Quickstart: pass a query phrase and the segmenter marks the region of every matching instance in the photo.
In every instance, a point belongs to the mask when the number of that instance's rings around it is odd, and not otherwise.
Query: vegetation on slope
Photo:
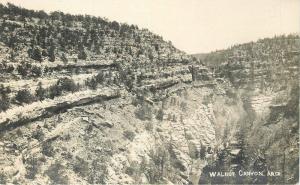
[[[101,86],[123,86],[130,91],[135,87],[144,85],[144,81],[158,77],[169,78],[175,76],[180,76],[190,72],[186,67],[174,72],[170,73],[173,67],[182,64],[187,64],[190,58],[176,48],[169,42],[165,42],[160,36],[156,35],[145,29],[139,29],[136,25],[121,24],[115,21],[110,21],[106,19],[87,15],[72,15],[61,12],[52,12],[48,14],[43,11],[34,11],[19,7],[9,3],[5,5],[0,4],[0,79],[6,82],[24,80],[49,79],[56,82],[49,84],[45,84],[40,82],[34,91],[24,94],[24,90],[29,86],[31,81],[21,83],[22,87],[16,86],[12,86],[2,87],[2,89],[7,88],[17,89],[21,92],[13,91],[6,91],[1,98],[0,111],[4,111],[11,107],[10,104],[23,103],[30,103],[37,100],[42,100],[62,95],[65,92],[73,92],[78,91],[87,87],[95,90]],[[83,83],[73,82],[71,78],[80,74],[95,75],[90,78],[86,78]],[[57,80],[58,76],[64,75],[61,79]],[[16,98],[15,94],[19,94]],[[36,96],[28,99],[31,96]]]

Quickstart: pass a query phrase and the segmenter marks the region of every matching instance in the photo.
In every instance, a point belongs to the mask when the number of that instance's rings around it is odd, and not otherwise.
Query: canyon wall
[[[144,184],[253,183],[297,183],[298,165],[299,94],[298,78],[299,52],[299,35],[293,35],[264,39],[257,42],[238,45],[228,49],[208,54],[200,60],[177,49],[169,42],[145,29],[140,29],[134,25],[121,24],[97,17],[65,14],[61,12],[46,13],[29,10],[9,4],[0,6],[0,81],[0,183],[30,184],[34,183],[47,184]],[[241,169],[246,170],[273,170],[281,173],[280,177],[256,178],[221,178],[213,179],[208,176],[210,170],[236,171]]]

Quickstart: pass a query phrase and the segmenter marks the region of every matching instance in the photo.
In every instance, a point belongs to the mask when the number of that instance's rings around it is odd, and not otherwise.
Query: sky
[[[105,17],[112,21],[114,20],[125,23],[138,25],[141,28],[147,28],[151,31],[162,36],[165,40],[169,40],[178,48],[190,54],[199,53],[204,53],[226,48],[236,44],[254,41],[261,38],[270,37],[283,34],[296,33],[300,33],[300,0],[0,0],[1,3],[9,2],[29,9],[42,10],[49,12],[59,10],[67,13],[78,14],[89,14],[91,15]]]

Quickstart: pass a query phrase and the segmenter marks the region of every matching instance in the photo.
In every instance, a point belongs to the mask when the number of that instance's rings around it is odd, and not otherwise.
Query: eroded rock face
[[[226,170],[239,169],[246,171],[261,169],[267,169],[279,172],[281,175],[277,177],[265,177],[262,179],[231,178],[225,179],[210,179],[203,175],[199,183],[251,183],[296,183],[299,181],[298,176],[292,170],[298,171],[298,166],[299,157],[294,153],[300,149],[295,143],[299,142],[299,137],[295,132],[299,127],[299,120],[298,116],[299,104],[299,84],[297,74],[299,55],[299,36],[289,35],[271,39],[264,39],[254,43],[249,43],[235,46],[230,49],[209,54],[205,60],[212,70],[219,83],[222,78],[228,79],[235,89],[231,92],[227,90],[226,95],[230,97],[239,97],[241,101],[240,110],[244,113],[239,114],[240,120],[236,123],[237,128],[230,126],[231,138],[224,138],[225,149],[221,150],[220,155],[216,161],[204,167],[207,175],[209,170],[216,170],[221,168]],[[224,161],[235,161],[235,163],[224,163]],[[216,111],[217,115],[221,111]],[[238,103],[236,102],[227,102],[230,103]],[[229,140],[228,144],[225,143]]]
[[[196,87],[175,92],[169,97],[160,102],[154,102],[150,105],[148,100],[141,105],[133,105],[130,98],[108,100],[99,104],[94,104],[71,108],[66,112],[38,121],[33,122],[29,125],[20,127],[2,135],[4,141],[10,146],[14,145],[13,149],[3,146],[3,156],[7,158],[5,166],[11,161],[10,166],[18,167],[21,171],[12,171],[4,168],[2,172],[10,181],[47,183],[52,182],[85,183],[95,183],[99,182],[114,183],[139,183],[168,182],[184,184],[197,181],[201,172],[201,168],[206,164],[208,159],[212,160],[214,157],[213,152],[218,144],[216,129],[220,127],[218,134],[223,133],[225,127],[223,123],[219,122],[220,118],[213,113],[218,101],[211,98],[216,95],[217,90],[205,87]],[[138,110],[147,104],[151,114],[144,119],[136,115]],[[224,106],[224,116],[229,115],[232,106]],[[162,158],[161,162],[154,163],[153,160]],[[161,163],[165,165],[161,170]],[[154,177],[152,173],[158,173]]]

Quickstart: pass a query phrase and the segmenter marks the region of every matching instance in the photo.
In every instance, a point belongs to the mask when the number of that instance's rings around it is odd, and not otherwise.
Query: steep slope
[[[207,162],[204,158],[207,148],[213,148],[215,141],[215,120],[210,98],[215,94],[223,91],[214,81],[206,67],[199,65],[197,61],[186,55],[158,36],[136,27],[89,16],[73,16],[59,12],[55,12],[48,15],[41,11],[37,12],[25,9],[9,4],[5,6],[1,5],[0,31],[1,51],[1,99],[0,103],[1,153],[1,183],[94,183],[159,183],[164,182],[185,183],[198,180],[202,167]],[[203,152],[199,160],[200,148]],[[193,112],[193,117],[188,116]],[[191,175],[196,180],[191,180]]]
[[[299,137],[297,133],[299,129],[299,64],[300,42],[299,35],[289,35],[260,40],[257,42],[238,45],[226,50],[208,54],[204,58],[202,62],[207,64],[214,72],[216,78],[227,78],[235,88],[235,92],[242,98],[245,110],[247,114],[239,124],[239,131],[234,138],[233,143],[220,153],[218,161],[206,167],[206,175],[211,171],[218,169],[223,169],[223,171],[234,171],[239,174],[239,170],[248,171],[262,171],[266,175],[261,177],[253,176],[244,176],[224,178],[211,179],[203,175],[201,183],[207,183],[211,181],[213,183],[295,183],[299,181],[298,171],[299,173]],[[275,176],[266,176],[270,171],[277,172]]]
[[[49,15],[42,11],[37,12],[20,8],[8,3],[7,7],[1,4],[1,29],[0,33],[1,49],[1,87],[2,97],[0,111],[5,111],[9,109],[18,109],[20,104],[26,104],[47,99],[55,99],[67,94],[89,89],[94,90],[98,88],[109,87],[116,89],[125,89],[135,94],[142,90],[151,88],[154,90],[164,86],[172,85],[182,81],[191,82],[191,77],[188,66],[189,57],[166,42],[160,37],[151,33],[145,29],[141,30],[134,25],[120,24],[116,22],[110,22],[104,19],[88,16],[73,16],[59,12],[54,12]],[[7,118],[3,115],[0,122],[5,122]],[[157,78],[165,80],[156,81]]]

